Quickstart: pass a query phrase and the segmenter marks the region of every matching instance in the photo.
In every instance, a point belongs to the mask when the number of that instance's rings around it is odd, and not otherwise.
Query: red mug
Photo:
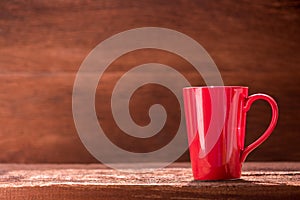
[[[187,87],[183,89],[184,108],[185,112],[191,162],[193,174],[195,180],[219,180],[236,179],[241,177],[241,172],[242,164],[249,153],[267,139],[275,127],[278,119],[278,108],[276,103],[273,98],[265,94],[255,94],[248,97],[248,87],[234,86],[210,86],[208,87]],[[272,111],[272,118],[269,126],[260,138],[245,148],[244,147],[246,120],[246,114],[253,102],[260,99],[266,101],[271,105]]]

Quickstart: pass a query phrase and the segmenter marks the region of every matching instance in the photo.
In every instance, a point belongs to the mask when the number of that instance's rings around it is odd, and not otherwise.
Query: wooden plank
[[[112,0],[90,1],[73,1],[69,0],[50,2],[36,0],[28,2],[17,0],[15,1],[0,1],[0,126],[0,152],[6,152],[0,155],[0,162],[38,163],[42,162],[51,163],[87,163],[96,161],[85,149],[78,138],[72,118],[71,97],[75,75],[81,63],[91,50],[102,41],[115,34],[133,28],[154,26],[170,28],[187,34],[203,45],[218,66],[226,85],[248,85],[251,93],[262,92],[270,94],[278,101],[280,109],[280,119],[274,133],[261,147],[249,155],[249,160],[263,161],[282,160],[300,160],[300,149],[297,138],[298,133],[300,98],[299,94],[300,74],[299,68],[300,58],[300,31],[299,2],[269,0],[262,2],[258,0],[252,1],[246,0],[239,3],[229,0],[215,2],[204,0],[149,1],[145,0],[135,1]],[[110,94],[106,89],[111,88],[112,78],[121,74],[130,66],[147,61],[163,63],[180,68],[194,85],[204,85],[203,80],[194,74],[180,59],[173,55],[162,54],[158,51],[144,51],[131,54],[116,61],[114,68],[104,79],[103,90],[106,97]],[[248,144],[260,135],[268,124],[268,109],[265,103],[257,102],[249,113],[246,143]],[[120,142],[117,129],[110,120],[103,122],[111,132],[112,140]],[[134,113],[141,123],[147,123],[147,116],[139,114],[145,110],[141,108]],[[153,89],[146,96],[152,96],[151,102],[160,100],[162,92],[155,96],[157,91]],[[154,141],[138,146],[138,151],[150,150]],[[134,148],[126,140],[121,140],[120,145],[127,149]],[[174,120],[165,131],[169,133],[178,123]],[[159,140],[157,148],[167,142],[171,138],[167,140]],[[185,153],[180,161],[187,161],[189,154]],[[97,94],[97,102],[101,102],[101,96]],[[173,113],[174,119],[177,119],[179,114]],[[170,100],[163,99],[167,104]],[[97,111],[100,112],[99,108],[96,104]],[[140,104],[135,107],[140,108]]]
[[[16,76],[2,76],[0,80],[0,90],[4,93],[0,93],[0,100],[2,107],[0,110],[0,122],[3,124],[0,132],[0,151],[5,153],[0,154],[0,159],[2,162],[43,163],[82,163],[97,162],[87,151],[81,142],[77,134],[72,117],[71,103],[72,85],[75,75],[67,73],[58,75],[52,76],[36,76],[32,75]],[[250,155],[249,160],[266,160],[271,161],[275,159],[282,160],[299,160],[298,141],[294,139],[297,127],[291,125],[291,121],[286,120],[280,122],[276,131],[263,145]],[[259,136],[268,122],[268,114],[269,110],[265,104],[259,104],[249,114],[248,125],[247,142],[249,143]],[[150,140],[139,143],[133,140],[129,143],[125,135],[121,135],[118,129],[113,128],[113,123],[108,117],[100,121],[108,128],[114,142],[124,148],[133,149],[130,143],[135,143],[134,148],[144,151],[150,150],[154,147],[153,143],[158,146],[165,144],[166,140],[161,138],[159,142]],[[96,98],[98,106],[107,103],[100,97],[111,95],[107,92],[98,91]],[[111,73],[104,78],[104,83],[115,77],[118,73]],[[145,113],[140,113],[135,109],[133,113],[140,119],[145,119]],[[185,161],[189,159],[188,151],[181,157],[180,161]],[[161,96],[160,102],[169,102],[168,96]],[[164,131],[170,139],[172,135],[169,128]],[[297,115],[297,109],[288,110],[293,116]],[[97,113],[102,113],[100,107],[97,106]],[[289,105],[282,105],[282,108],[289,109]],[[280,127],[285,127],[285,131],[282,133]],[[125,139],[120,140],[120,137],[125,137]],[[152,97],[148,95],[149,100]],[[264,120],[262,116],[266,116]]]
[[[285,198],[292,199],[300,196],[300,163],[245,163],[243,169],[242,179],[226,181],[193,181],[191,170],[188,163],[174,165],[163,169],[146,169],[118,171],[106,168],[102,165],[94,164],[90,165],[22,165],[4,164],[0,165],[0,199],[11,199],[15,200],[20,199],[75,199],[136,199],[197,199],[202,198],[206,199],[219,198],[249,198],[280,199]]]

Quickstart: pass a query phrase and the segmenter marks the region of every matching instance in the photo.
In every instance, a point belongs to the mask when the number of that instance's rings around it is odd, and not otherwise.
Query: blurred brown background
[[[87,151],[81,142],[75,129],[72,114],[72,91],[75,75],[82,61],[95,46],[112,35],[129,29],[149,26],[170,28],[186,34],[202,44],[217,64],[226,85],[246,85],[250,87],[250,93],[264,92],[274,97],[279,102],[280,116],[278,125],[272,136],[249,156],[247,160],[258,161],[300,161],[299,129],[300,83],[299,65],[300,61],[300,1],[254,0],[233,1],[185,0],[152,1],[144,0],[137,1],[129,0],[82,0],[28,1],[16,0],[14,1],[0,1],[0,162],[33,163],[83,163],[98,162]],[[125,138],[114,125],[109,116],[102,122],[110,132],[109,137],[116,143],[126,149],[139,152],[146,151],[163,146],[171,139],[179,118],[168,99],[159,95],[165,88],[149,85],[140,91],[148,102],[141,101],[141,95],[137,95],[131,102],[131,106],[135,105],[132,112],[139,116],[134,118],[139,124],[148,123],[145,114],[146,108],[157,99],[164,99],[162,103],[168,106],[171,118],[163,133],[164,137],[160,135],[143,143],[130,138]],[[103,78],[103,85],[99,86],[96,99],[99,104],[107,102],[108,95],[115,79],[132,66],[150,61],[167,64],[180,70],[188,76],[193,84],[202,85],[203,81],[191,71],[183,71],[188,64],[171,53],[152,50],[140,50],[117,59]],[[256,102],[249,113],[246,143],[248,144],[260,135],[268,125],[270,117],[270,109],[265,102]],[[187,151],[178,161],[187,161],[189,157]],[[96,105],[97,112],[101,112],[100,107]],[[133,148],[133,144],[140,144]]]

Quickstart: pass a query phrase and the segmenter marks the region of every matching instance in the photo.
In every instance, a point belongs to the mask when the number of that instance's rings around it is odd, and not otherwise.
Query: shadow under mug
[[[186,121],[189,144],[190,156],[193,174],[195,180],[223,180],[240,178],[242,165],[249,153],[267,139],[275,127],[278,119],[278,108],[276,103],[273,98],[265,94],[255,94],[248,97],[248,87],[234,86],[210,86],[206,87],[187,87],[183,89],[184,106]],[[272,111],[272,118],[269,126],[260,138],[245,148],[244,147],[246,120],[246,115],[253,102],[260,99],[265,100],[271,105]]]

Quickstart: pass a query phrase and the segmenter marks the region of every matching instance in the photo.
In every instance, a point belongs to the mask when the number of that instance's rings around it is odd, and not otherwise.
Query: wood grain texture
[[[73,84],[76,73],[81,63],[91,50],[102,41],[115,34],[128,29],[149,26],[170,28],[185,33],[203,45],[216,63],[226,85],[246,85],[250,87],[250,93],[263,92],[271,95],[279,102],[280,114],[278,126],[270,138],[259,148],[249,155],[248,160],[265,161],[283,160],[300,161],[299,135],[300,81],[299,65],[300,61],[300,9],[299,2],[290,0],[286,1],[268,0],[263,2],[246,0],[238,2],[227,0],[213,2],[206,0],[142,1],[103,0],[97,1],[81,0],[58,0],[51,2],[34,0],[29,2],[18,0],[16,1],[0,1],[0,153],[0,162],[35,163],[84,163],[97,162],[86,150],[77,135],[72,116],[71,104]],[[100,101],[103,94],[106,98],[110,91],[105,89],[110,88],[113,78],[119,76],[137,60],[141,62],[150,58],[152,62],[165,63],[171,66],[179,65],[181,69],[195,85],[203,85],[204,81],[188,70],[187,65],[173,55],[158,56],[161,52],[145,51],[118,59],[113,70],[104,77],[103,91],[97,90],[96,99]],[[260,135],[268,124],[270,110],[264,102],[257,102],[249,112],[246,143],[248,144]],[[170,140],[171,136],[158,142],[152,141],[135,149],[123,139],[119,146],[136,151],[144,151],[151,150],[153,143],[157,149]],[[118,140],[120,133],[109,119],[102,122],[106,125],[113,140]],[[139,103],[135,112],[140,123],[148,122]],[[148,88],[149,103],[162,97],[153,95],[157,89]],[[171,133],[177,122],[171,120],[170,128],[165,130],[165,134]],[[188,161],[188,151],[179,160]],[[168,104],[168,98],[164,97],[163,102]],[[102,112],[96,104],[97,112]],[[178,117],[175,112],[170,116]]]
[[[190,165],[186,163],[172,165],[163,169],[145,169],[116,171],[99,164],[85,165],[22,165],[4,164],[0,165],[0,199],[10,199],[14,200],[21,199],[98,199],[214,199],[218,198],[225,199],[247,199],[251,198],[274,199],[294,199],[300,196],[300,163],[246,163],[243,167],[242,179],[226,181],[193,181]]]

